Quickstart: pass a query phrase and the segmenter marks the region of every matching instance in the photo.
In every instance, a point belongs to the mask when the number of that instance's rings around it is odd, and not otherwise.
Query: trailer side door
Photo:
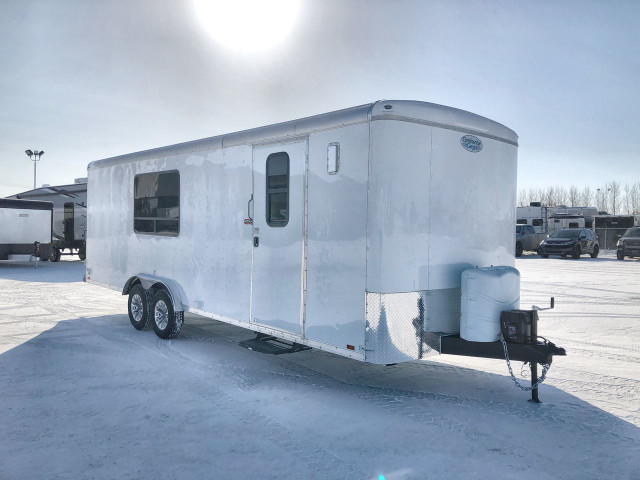
[[[305,200],[304,191],[307,154],[307,140],[301,142],[255,147],[253,153],[254,194],[253,223],[253,252],[251,322],[295,334],[303,334],[304,293],[303,288],[304,268]]]

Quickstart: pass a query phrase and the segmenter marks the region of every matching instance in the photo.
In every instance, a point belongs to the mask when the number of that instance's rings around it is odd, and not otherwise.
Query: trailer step
[[[261,353],[276,355],[294,353],[311,349],[310,347],[296,343],[290,343],[273,336],[261,333],[257,333],[255,338],[239,342],[242,347]]]

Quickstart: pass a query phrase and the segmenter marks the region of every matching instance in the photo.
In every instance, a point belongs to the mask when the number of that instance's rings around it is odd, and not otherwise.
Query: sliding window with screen
[[[178,236],[179,232],[180,202],[180,176],[178,171],[169,171],[167,172],[158,172],[136,175],[134,181],[134,232],[140,234],[148,234],[166,236]]]
[[[279,152],[269,155],[266,161],[266,223],[271,227],[283,227],[287,225],[289,218],[289,155],[285,152]]]

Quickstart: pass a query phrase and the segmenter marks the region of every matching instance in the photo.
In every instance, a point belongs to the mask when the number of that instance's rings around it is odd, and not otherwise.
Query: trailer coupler
[[[276,355],[294,353],[311,349],[311,347],[296,343],[290,343],[267,334],[256,332],[256,337],[254,338],[239,342],[240,346],[260,353]]]

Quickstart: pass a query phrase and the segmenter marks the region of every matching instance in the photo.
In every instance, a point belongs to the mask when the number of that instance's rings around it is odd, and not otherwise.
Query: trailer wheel
[[[79,249],[78,251],[78,255],[80,259],[80,260],[84,261],[86,258],[86,251],[83,249]]]
[[[61,256],[61,254],[60,249],[54,246],[51,247],[51,251],[50,260],[53,262],[57,262],[60,260]]]
[[[516,243],[515,256],[518,257],[522,256],[523,252],[523,248],[521,243],[519,242]]]
[[[591,258],[597,258],[599,253],[599,246],[597,245],[595,245],[593,249],[593,252],[590,254]]]
[[[575,259],[579,259],[582,253],[580,245],[577,245],[573,253],[572,254],[572,258]]]
[[[625,256],[623,252],[623,251],[618,250],[617,253],[617,259],[620,260],[624,260]]]
[[[549,258],[549,254],[541,253],[541,255],[540,253],[541,257],[546,259]]]
[[[129,319],[134,328],[141,330],[145,328],[149,325],[151,318],[149,314],[150,309],[149,306],[149,294],[140,284],[136,284],[129,292],[128,307]]]
[[[153,328],[157,336],[163,339],[169,339],[174,338],[180,333],[184,320],[184,311],[175,312],[171,298],[167,292],[163,290],[158,290],[153,296],[151,303],[151,316],[153,320]]]

